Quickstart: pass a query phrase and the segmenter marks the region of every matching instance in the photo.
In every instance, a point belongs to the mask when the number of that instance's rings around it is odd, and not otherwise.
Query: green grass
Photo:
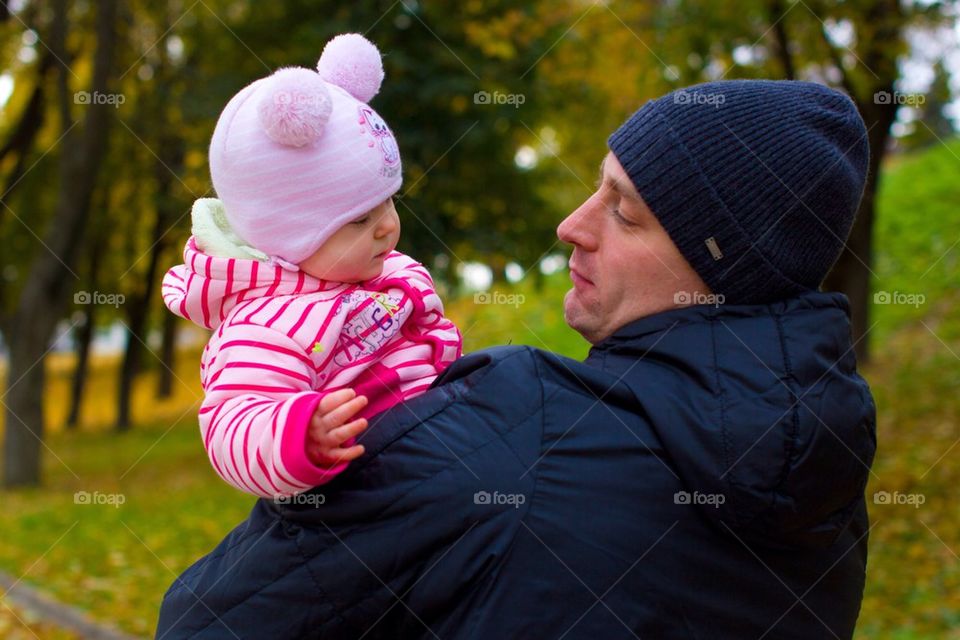
[[[0,556],[0,567],[64,601],[87,610],[97,619],[113,621],[127,631],[149,636],[156,622],[156,610],[163,593],[179,572],[207,551],[246,515],[255,500],[227,486],[212,471],[201,446],[195,420],[191,417],[173,425],[144,426],[121,436],[109,434],[54,434],[47,443],[52,453],[44,457],[44,487],[4,493],[5,518]],[[77,491],[122,496],[123,504],[76,504],[74,497]]]
[[[875,394],[878,412],[878,451],[867,493],[872,522],[867,587],[857,637],[904,640],[960,639],[960,523],[955,495],[960,482],[960,444],[960,291],[960,139],[915,155],[896,159],[884,175],[879,196],[876,229],[875,291],[923,295],[922,304],[873,304],[871,344],[875,360],[863,371]],[[875,491],[921,494],[925,501],[921,506],[873,504]]]
[[[957,293],[960,228],[960,142],[897,161],[883,181],[877,224],[876,289],[926,295],[923,305],[874,305],[874,362],[863,370],[877,397],[879,448],[868,490],[922,494],[926,502],[919,507],[870,504],[872,522],[868,582],[857,639],[960,639],[960,522],[955,497],[960,481],[960,393],[960,297]],[[178,400],[161,405],[149,400],[153,382],[138,391],[139,416],[155,416],[121,437],[105,431],[111,408],[99,407],[97,398],[112,397],[113,377],[99,373],[85,411],[89,423],[78,434],[52,429],[44,459],[44,487],[2,493],[5,516],[0,539],[0,568],[131,633],[150,635],[162,594],[177,574],[210,549],[246,515],[254,499],[229,488],[212,471],[201,446],[192,403],[199,393],[196,354],[184,354],[178,363]],[[537,292],[531,281],[494,288],[502,294],[520,296],[511,304],[476,304],[472,296],[447,302],[447,311],[464,333],[466,353],[495,344],[528,344],[582,359],[589,345],[563,323],[560,300],[569,285],[565,274],[556,274]],[[75,491],[124,495],[122,506],[74,504]],[[0,607],[0,637],[34,637],[4,607]],[[70,638],[35,621],[26,620],[38,638]]]
[[[955,309],[960,303],[958,288],[960,281],[960,155],[960,140],[953,140],[948,145],[936,144],[927,151],[895,160],[881,179],[875,226],[874,292],[882,292],[921,295],[925,300],[919,304],[873,304],[873,320],[879,322],[873,332],[873,340],[878,350],[883,348],[884,339],[898,329],[923,319],[927,314],[936,313],[938,305],[946,309]],[[949,336],[956,336],[957,324],[945,327]]]
[[[908,326],[886,340],[885,348],[865,371],[875,397],[878,413],[878,451],[867,493],[872,524],[866,593],[857,638],[960,639],[960,518],[957,511],[956,489],[960,484],[960,468],[957,464],[960,434],[960,363],[924,326]],[[874,504],[873,496],[878,491],[920,495],[924,501],[920,506]],[[951,324],[956,335],[956,307],[946,323],[927,317],[927,323],[942,328]],[[948,341],[949,348],[960,354],[960,338]]]

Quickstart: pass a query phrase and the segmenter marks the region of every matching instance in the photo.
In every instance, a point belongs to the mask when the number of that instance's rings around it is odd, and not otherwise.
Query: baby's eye
[[[370,217],[371,216],[367,215],[359,219],[353,221],[352,224],[358,225],[362,225],[369,221]]]

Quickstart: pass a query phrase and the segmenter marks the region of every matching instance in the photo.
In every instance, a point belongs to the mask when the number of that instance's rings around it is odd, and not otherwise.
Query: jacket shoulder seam
[[[522,424],[541,407],[538,407],[531,412],[518,419],[507,429],[502,433],[483,441],[462,455],[468,456],[496,439],[503,439],[503,436]],[[445,472],[456,464],[461,464],[460,460],[454,458],[449,464],[438,469],[428,477],[423,478],[401,495],[396,497],[394,502],[398,502],[419,488],[422,484],[431,480],[437,475]],[[434,413],[426,419],[430,419],[446,410],[456,402],[465,400],[466,396],[462,394],[453,394],[446,387],[450,385],[440,387],[448,397],[448,401]],[[404,436],[401,435],[375,454],[361,467],[356,467],[356,471],[352,471],[351,475],[358,473],[369,465],[371,461],[383,454],[398,440]],[[523,350],[515,352],[496,363],[499,364],[521,353],[527,353],[531,351],[531,347],[527,347]],[[469,408],[475,415],[480,416],[468,401],[462,404]],[[422,420],[415,426],[411,428],[408,432],[423,424],[427,420]],[[388,510],[391,505],[387,505],[384,511]],[[496,366],[488,368],[492,370]],[[301,523],[301,526],[309,526]]]
[[[712,358],[716,388],[715,395],[719,405],[721,446],[722,448],[726,479],[726,483],[731,496],[735,496],[733,475],[732,448],[726,417],[725,395],[718,358],[716,327],[717,317],[711,314],[709,321],[712,351]],[[738,519],[735,510],[731,512],[735,519]]]
[[[789,476],[790,469],[798,452],[798,446],[800,427],[799,406],[801,399],[794,387],[799,386],[794,374],[786,343],[786,338],[781,315],[777,313],[774,317],[777,335],[783,361],[785,376],[789,384],[784,383],[788,388],[791,404],[791,427],[784,444],[784,463],[782,467],[780,477],[774,489],[775,494],[783,487]]]

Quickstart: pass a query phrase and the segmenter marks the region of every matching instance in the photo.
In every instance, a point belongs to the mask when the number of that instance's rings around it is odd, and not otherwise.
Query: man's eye
[[[612,216],[620,223],[626,226],[638,226],[633,222],[621,215],[619,207],[610,207],[609,210]]]

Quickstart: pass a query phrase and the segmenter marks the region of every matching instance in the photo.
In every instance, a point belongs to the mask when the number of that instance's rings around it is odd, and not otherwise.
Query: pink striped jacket
[[[368,417],[426,390],[439,373],[461,355],[462,338],[456,326],[443,315],[442,302],[425,267],[396,250],[386,258],[381,276],[356,285],[327,281],[252,260],[212,257],[199,251],[192,236],[184,248],[184,263],[169,270],[163,280],[162,293],[165,304],[174,313],[214,332],[203,352],[200,368],[205,397],[199,412],[201,435],[212,465],[225,481],[246,492],[273,499],[287,497],[328,481],[347,467],[346,463],[327,468],[312,464],[304,453],[309,421],[324,394],[349,386],[370,399],[360,416]]]

